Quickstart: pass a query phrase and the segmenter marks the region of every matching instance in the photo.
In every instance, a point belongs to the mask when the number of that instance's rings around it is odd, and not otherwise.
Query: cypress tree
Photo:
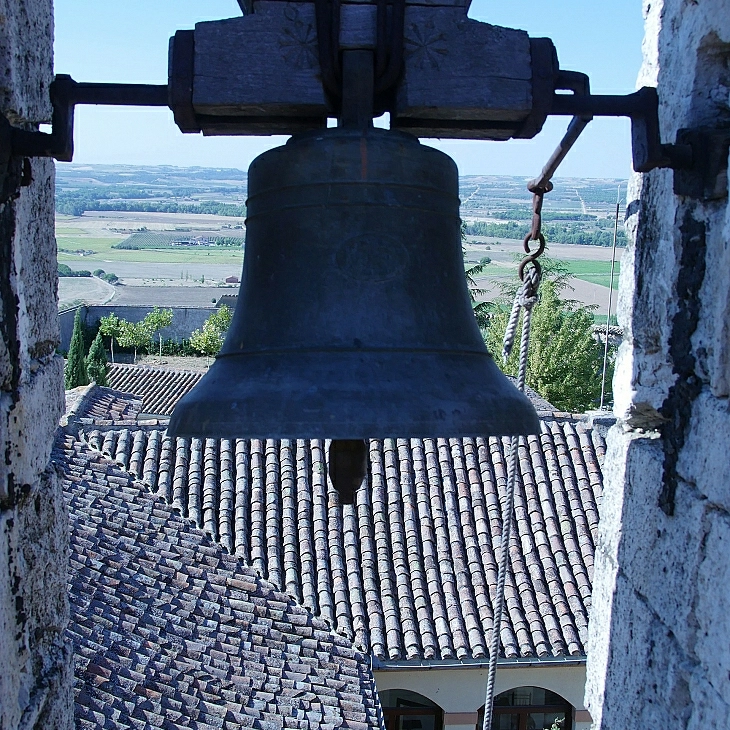
[[[104,386],[108,386],[107,372],[108,374],[108,362],[103,344],[102,336],[99,331],[89,350],[86,360],[86,366],[89,378],[94,381],[97,385]]]
[[[74,322],[74,326],[65,369],[65,388],[70,389],[89,384],[89,379],[86,367],[82,326],[79,307],[76,311]]]

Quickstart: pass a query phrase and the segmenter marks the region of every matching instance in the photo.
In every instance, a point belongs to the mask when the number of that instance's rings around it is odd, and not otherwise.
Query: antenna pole
[[[613,293],[613,286],[615,269],[618,225],[620,206],[620,191],[621,185],[618,186],[617,196],[613,242],[611,270],[610,278],[608,308],[605,336],[601,392],[600,405],[600,409],[604,408],[606,378],[609,340],[610,321]]]

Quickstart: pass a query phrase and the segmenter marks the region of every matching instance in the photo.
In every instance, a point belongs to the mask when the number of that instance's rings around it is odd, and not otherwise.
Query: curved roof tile
[[[135,394],[141,401],[141,412],[162,416],[169,416],[178,400],[193,388],[202,377],[204,372],[176,370],[121,364],[113,364],[109,366],[108,381],[110,387],[117,390]]]
[[[89,424],[84,437],[90,447],[108,450],[155,494],[168,501],[264,578],[333,626],[360,649],[382,660],[477,659],[487,656],[491,635],[501,524],[501,505],[506,487],[508,438],[371,440],[367,488],[359,490],[355,504],[342,506],[327,477],[327,441],[171,439],[161,428],[124,426],[114,444]],[[603,436],[583,419],[562,415],[543,416],[541,434],[520,442],[504,621],[501,630],[501,653],[507,657],[584,656],[599,502],[602,491],[601,463],[606,450]]]
[[[98,433],[87,444],[61,431],[54,452],[54,460],[62,468],[71,529],[70,584],[72,614],[69,629],[75,652],[75,726],[83,730],[101,727],[128,729],[155,727],[240,728],[315,728],[365,730],[379,726],[378,706],[368,658],[270,582],[263,579],[207,536],[98,450]],[[159,431],[136,430],[120,442],[127,452],[114,455],[135,470],[138,478],[149,479],[153,462],[159,464],[165,440]],[[231,444],[205,443],[204,459],[211,469],[219,463],[231,471]],[[203,522],[210,505],[204,481],[186,478],[182,506],[196,503],[193,491],[203,489]],[[177,444],[182,462],[192,469],[197,457],[187,457],[202,444]]]

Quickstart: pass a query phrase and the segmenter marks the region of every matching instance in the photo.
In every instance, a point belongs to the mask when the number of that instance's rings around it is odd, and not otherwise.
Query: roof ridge
[[[168,373],[187,374],[199,374],[203,375],[207,371],[198,370],[193,368],[163,367],[159,365],[155,365],[143,363],[109,363],[110,369],[120,369],[134,371],[151,371]]]
[[[141,499],[163,504],[168,507],[187,523],[190,529],[200,532],[202,538],[224,551],[225,549],[220,543],[216,541],[204,530],[198,527],[192,519],[183,515],[178,507],[168,502],[158,495],[151,493],[147,486],[125,467],[117,461],[107,456],[101,451],[93,447],[88,441],[78,438],[74,438],[72,434],[64,434],[61,438],[69,436],[74,439],[74,443],[81,445],[83,449],[80,453],[89,453],[92,457],[87,461],[101,465],[108,464],[112,472],[105,472],[116,479],[127,479],[127,486],[138,488]],[[66,460],[65,449],[60,444],[57,437],[57,442],[54,446],[54,463],[61,463]],[[245,571],[252,573],[257,580],[267,582],[256,573],[252,566],[246,564],[237,556],[232,556],[241,563]],[[273,590],[279,590],[272,582],[271,586]],[[118,480],[114,484],[121,484]]]
[[[315,697],[325,697],[329,712],[340,712],[345,727],[378,728],[379,709],[369,657],[317,616],[226,549],[120,465],[69,432],[59,429],[53,448],[53,460],[64,472],[64,492],[69,508],[71,527],[70,589],[72,598],[72,618],[68,630],[76,650],[76,717],[80,727],[90,727],[101,716],[113,715],[114,726],[131,730],[141,707],[154,725],[165,717],[174,722],[177,709],[206,728],[204,718],[227,716],[236,727],[244,716],[289,715],[306,684]],[[299,728],[320,727],[318,722],[307,714]],[[211,634],[209,623],[218,626]]]
[[[209,547],[213,547],[220,550],[237,561],[245,572],[249,573],[255,581],[266,585],[270,590],[286,595],[291,602],[299,607],[314,620],[324,623],[326,630],[337,636],[343,636],[333,628],[330,621],[314,614],[294,596],[287,593],[275,583],[261,575],[253,565],[249,564],[239,555],[234,552],[228,551],[222,543],[211,535],[206,529],[198,526],[193,518],[184,515],[179,506],[150,491],[149,486],[126,467],[105,455],[102,451],[94,448],[85,440],[72,437],[75,443],[81,444],[88,452],[93,454],[95,463],[108,463],[113,471],[108,475],[116,479],[128,479],[128,485],[137,488],[141,498],[160,503],[170,508],[180,519],[184,520],[190,530],[197,532]],[[57,457],[59,452],[54,444],[54,451]],[[131,429],[123,429],[128,433]],[[145,432],[141,429],[137,432]]]

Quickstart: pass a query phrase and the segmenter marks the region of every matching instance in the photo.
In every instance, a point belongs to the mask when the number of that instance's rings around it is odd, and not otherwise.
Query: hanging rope
[[[532,310],[538,300],[538,291],[542,273],[538,258],[545,250],[545,240],[541,230],[541,213],[544,194],[553,188],[548,181],[544,187],[533,191],[533,215],[532,228],[523,242],[524,249],[527,255],[520,264],[519,273],[522,284],[515,297],[503,341],[503,360],[507,360],[513,349],[520,313],[524,310],[522,326],[517,384],[518,389],[524,392],[528,360]],[[489,659],[484,718],[484,730],[491,730],[495,679],[499,652],[502,617],[504,609],[504,596],[511,532],[517,464],[517,454],[521,436],[512,436],[509,450],[507,491],[502,513],[502,525],[495,606]],[[534,251],[530,249],[530,241],[536,241],[539,245]]]
[[[522,285],[516,294],[503,341],[503,357],[506,362],[513,348],[520,314],[524,309],[517,384],[518,389],[524,392],[529,350],[529,344],[532,310],[537,302],[542,270],[538,259],[545,250],[545,240],[542,230],[542,210],[544,195],[553,189],[551,178],[592,117],[574,117],[559,145],[538,177],[528,183],[528,190],[533,193],[533,213],[531,229],[523,241],[523,247],[526,255],[519,266],[518,272]],[[502,514],[502,525],[496,596],[489,660],[485,702],[483,730],[492,730],[494,686],[499,653],[502,616],[504,609],[504,594],[511,532],[517,464],[517,454],[521,436],[511,436],[508,464],[507,492]],[[534,250],[529,247],[532,242],[538,243]]]
[[[509,449],[507,494],[502,513],[502,525],[496,596],[497,600],[494,612],[485,702],[484,730],[492,730],[492,710],[497,663],[499,653],[502,616],[504,608],[504,592],[506,579],[514,502],[514,494],[517,466],[517,455],[520,437],[512,436]],[[535,259],[524,273],[524,281],[515,298],[503,344],[503,360],[508,358],[513,348],[520,312],[524,308],[517,387],[524,392],[528,359],[532,309],[536,305],[541,272],[539,264]]]

